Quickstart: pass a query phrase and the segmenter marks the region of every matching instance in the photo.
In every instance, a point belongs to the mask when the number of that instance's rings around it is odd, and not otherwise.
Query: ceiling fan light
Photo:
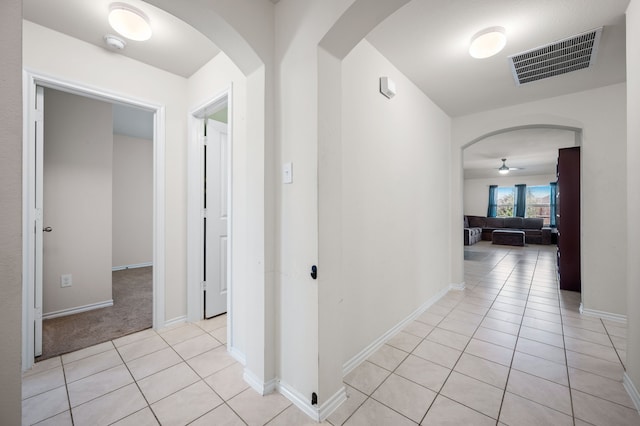
[[[500,174],[504,175],[509,173],[510,169],[505,163],[506,163],[506,158],[503,158],[502,161],[502,165],[498,170]]]
[[[110,7],[110,11],[108,19],[111,26],[114,30],[127,39],[138,41],[143,41],[147,40],[151,37],[152,33],[150,22],[148,17],[141,11],[133,7],[123,3],[113,3]]]
[[[472,37],[469,49],[469,53],[473,58],[481,59],[490,57],[501,51],[506,46],[506,38],[505,29],[502,27],[490,27],[477,33]]]

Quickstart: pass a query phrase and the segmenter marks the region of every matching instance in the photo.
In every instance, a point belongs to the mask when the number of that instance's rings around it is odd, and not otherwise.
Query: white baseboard
[[[163,326],[160,327],[160,329],[165,328],[179,324],[187,322],[187,317],[185,316],[181,316],[168,320],[166,320]]]
[[[317,406],[311,405],[310,399],[311,395],[307,396],[303,395],[299,392],[284,382],[280,381],[278,385],[278,392],[284,396],[288,399],[297,407],[307,415],[317,422],[319,421],[319,411]]]
[[[153,266],[153,262],[146,262],[144,263],[134,264],[118,266],[114,266],[112,267],[112,271],[118,271],[122,270],[140,268]]]
[[[331,397],[324,403],[320,406],[319,411],[319,421],[321,422],[325,420],[343,403],[347,400],[347,396],[345,387],[342,387]]]
[[[105,301],[86,305],[72,308],[65,309],[48,313],[42,314],[42,319],[48,319],[60,317],[79,313],[93,310],[108,307],[113,306],[113,300],[112,299]]]
[[[229,354],[241,364],[241,365],[246,366],[246,357],[244,353],[240,352],[237,348],[233,347],[229,347],[228,350]]]
[[[625,315],[616,314],[597,310],[584,308],[582,302],[579,309],[580,313],[586,316],[595,317],[623,323],[627,323],[627,316]]]
[[[640,394],[638,390],[626,372],[625,372],[623,376],[623,383],[624,387],[629,395],[635,406],[640,413]]]
[[[245,367],[244,369],[243,378],[251,387],[253,389],[261,395],[265,395],[269,394],[273,392],[277,389],[278,385],[278,379],[276,378],[270,380],[266,382],[264,382],[257,377],[253,372],[249,370]]]
[[[346,376],[371,355],[381,347],[390,339],[403,329],[444,296],[450,290],[450,286],[446,286],[435,295],[428,300],[412,313],[366,347],[343,365],[343,376]]]
[[[452,290],[461,291],[465,290],[466,286],[466,284],[463,280],[463,282],[455,284],[454,283],[450,284],[450,287]]]
[[[303,395],[284,382],[280,381],[276,390],[288,399],[298,408],[310,417],[317,422],[322,422],[347,399],[345,387],[341,387],[338,391],[321,406],[313,405],[310,403],[311,395],[307,396]]]
[[[343,403],[347,400],[346,390],[343,386],[332,396],[320,406],[311,405],[311,395],[303,395],[285,382],[275,379],[263,383],[256,375],[245,367],[243,378],[255,391],[262,395],[277,391],[288,399],[298,408],[316,422],[324,421]],[[444,288],[395,326],[380,337],[343,365],[343,376],[345,376],[359,365],[391,338],[413,321],[445,295],[452,289],[463,290],[465,286],[464,282],[460,284],[452,284]]]

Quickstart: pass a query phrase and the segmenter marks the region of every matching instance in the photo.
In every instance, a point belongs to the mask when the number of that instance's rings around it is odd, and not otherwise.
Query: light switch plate
[[[293,182],[292,169],[292,164],[290,161],[289,163],[285,163],[283,166],[282,173],[282,179],[284,184],[290,184]]]

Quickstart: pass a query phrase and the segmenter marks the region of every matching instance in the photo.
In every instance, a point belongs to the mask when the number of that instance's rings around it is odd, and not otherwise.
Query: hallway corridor
[[[554,246],[505,247],[481,242],[465,249],[465,291],[451,291],[344,378],[349,398],[324,424],[339,425],[516,425],[639,425],[640,417],[622,384],[627,329],[622,323],[579,315],[579,293],[557,292]],[[278,393],[261,397],[242,380],[242,367],[225,351],[226,317],[191,324],[186,324],[157,332],[150,330],[40,363],[23,377],[23,424],[90,425],[107,424],[130,425],[245,425],[310,425],[315,423]]]

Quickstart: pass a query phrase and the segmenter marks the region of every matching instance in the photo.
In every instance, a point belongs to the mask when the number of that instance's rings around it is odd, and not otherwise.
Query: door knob
[[[50,232],[52,231],[52,227],[48,226],[50,227],[47,227],[43,228],[43,232]]]

